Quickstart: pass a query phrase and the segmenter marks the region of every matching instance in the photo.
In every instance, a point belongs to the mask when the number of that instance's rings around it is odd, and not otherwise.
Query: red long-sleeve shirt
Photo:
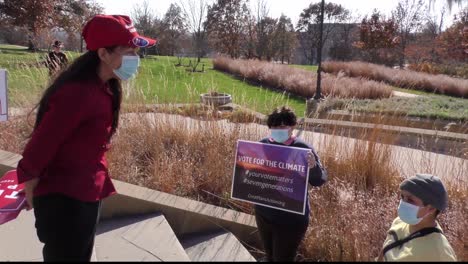
[[[65,84],[49,98],[49,106],[40,124],[34,131],[30,140],[24,149],[23,157],[18,164],[17,172],[20,183],[39,177],[39,182],[33,196],[38,196],[53,193],[59,193],[83,201],[98,201],[116,192],[109,176],[105,154],[108,149],[108,140],[110,135],[113,116],[112,111],[112,96],[108,89],[108,85],[99,80],[87,80],[79,82]]]

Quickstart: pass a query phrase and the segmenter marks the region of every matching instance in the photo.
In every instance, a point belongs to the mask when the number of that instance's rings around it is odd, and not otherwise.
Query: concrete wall
[[[115,180],[113,181],[119,193],[103,200],[101,215],[101,219],[106,219],[114,217],[134,215],[157,212],[162,212],[178,237],[199,233],[214,232],[221,230],[227,230],[234,234],[239,240],[250,245],[258,246],[260,242],[254,216],[228,209],[211,205],[204,203],[138,186]],[[16,154],[0,150],[0,176],[9,170],[15,169],[19,160],[21,159],[21,155]]]
[[[178,237],[181,237],[193,234],[214,232],[222,230],[226,230],[232,233],[241,241],[251,245],[258,245],[259,239],[254,216],[228,209],[220,207],[157,191],[118,181],[113,181],[119,194],[110,197],[104,200],[101,215],[102,219],[128,215],[160,212],[164,215]]]

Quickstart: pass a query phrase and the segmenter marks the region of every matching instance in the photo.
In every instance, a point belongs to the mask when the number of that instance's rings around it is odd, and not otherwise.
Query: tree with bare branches
[[[56,19],[55,5],[61,6],[64,0],[55,1],[49,0],[40,1],[32,0],[5,0],[0,3],[0,13],[3,13],[7,22],[15,26],[26,27],[30,33],[28,37],[28,49],[34,51],[37,49],[37,38],[41,31],[52,27]]]
[[[440,16],[431,14],[427,14],[424,20],[425,21],[421,28],[421,30],[414,35],[414,41],[407,46],[405,50],[405,56],[408,62],[411,63],[411,67],[414,68],[419,65],[423,65],[423,63],[433,63],[435,62],[440,63],[440,57],[437,53],[437,38],[442,32],[444,20],[446,10],[444,6],[440,12]]]
[[[255,29],[256,40],[254,44],[255,48],[255,54],[260,60],[265,56],[265,52],[264,47],[271,43],[272,36],[271,29],[271,25],[273,21],[269,14],[269,10],[270,8],[266,0],[256,0],[254,12],[255,17],[253,18],[256,24]]]
[[[257,31],[257,22],[256,18],[252,15],[251,14],[248,18],[246,25],[246,31],[244,44],[242,48],[243,50],[244,55],[247,59],[258,58],[257,53],[257,44],[258,40]]]
[[[282,14],[278,21],[277,26],[275,31],[274,44],[274,48],[277,52],[276,55],[276,59],[281,61],[282,64],[286,61],[289,63],[292,57],[297,44],[297,39],[293,24],[292,25],[291,19]]]
[[[449,11],[451,11],[454,4],[458,4],[460,7],[464,4],[468,4],[468,0],[445,0],[449,8]],[[437,0],[429,0],[429,8],[431,8],[436,1]]]
[[[35,0],[5,0],[0,2],[0,11],[3,22],[4,23],[19,27],[24,27],[29,31],[28,42],[29,49],[33,51],[37,49],[38,39],[39,34],[45,31],[49,31],[53,28],[59,28],[65,30],[72,39],[80,32],[83,25],[90,17],[102,11],[102,7],[98,4],[92,1],[84,0],[43,0],[39,1]]]
[[[311,65],[313,64],[317,55],[317,49],[319,48],[320,36],[319,24],[320,24],[321,3],[316,3],[314,4],[310,4],[308,8],[304,9],[300,16],[297,26],[298,36],[304,55]],[[330,2],[324,5],[324,20],[322,41],[324,44],[339,25],[348,19],[349,15],[349,10],[338,4],[330,3]]]
[[[399,57],[399,64],[400,68],[403,68],[405,61],[405,50],[410,41],[410,35],[420,29],[423,20],[423,16],[425,12],[424,4],[423,0],[400,0],[395,10],[392,11],[392,16],[398,27],[399,45],[398,53]]]
[[[135,4],[132,11],[131,16],[135,26],[141,34],[150,37],[155,37],[156,34],[155,29],[155,22],[157,18],[155,14],[155,11],[150,8],[148,0],[144,0],[141,5],[139,4]]]
[[[185,18],[181,8],[179,5],[172,3],[165,14],[161,21],[159,32],[160,36],[159,47],[164,54],[171,56],[175,56],[181,49],[183,40],[187,32],[187,28]]]
[[[206,56],[207,50],[207,36],[206,32],[205,23],[207,12],[208,6],[206,0],[180,0],[180,6],[182,9],[189,32],[190,31],[192,38],[192,48],[197,57],[197,62],[199,63],[202,57]]]
[[[209,6],[208,11],[206,25],[210,43],[218,52],[226,54],[234,58],[238,58],[242,53],[242,44],[245,42],[248,23],[250,16],[250,11],[247,5],[249,1],[245,0],[218,0],[213,5]]]
[[[468,7],[455,16],[455,23],[444,32],[438,36],[437,40],[438,46],[438,53],[445,59],[450,61],[461,62],[468,62]]]
[[[160,20],[158,18],[155,14],[155,11],[150,8],[148,0],[144,0],[142,4],[136,4],[133,6],[133,10],[131,14],[132,20],[135,26],[141,34],[153,38],[160,39],[160,36],[158,36],[158,25],[160,24]],[[147,52],[147,48],[142,48],[140,52],[141,56],[145,56]]]
[[[258,39],[257,48],[257,54],[260,59],[265,59],[269,61],[274,58],[277,52],[274,46],[276,29],[277,29],[277,19],[269,17],[265,17],[258,22],[258,28],[262,30],[257,32]]]
[[[98,3],[94,1],[86,0],[67,0],[67,5],[64,5],[60,12],[61,12],[60,21],[58,21],[58,25],[66,31],[68,35],[68,40],[69,46],[78,41],[75,37],[79,36],[79,49],[81,53],[83,50],[83,38],[81,34],[82,29],[86,22],[94,16],[103,12],[103,7]]]

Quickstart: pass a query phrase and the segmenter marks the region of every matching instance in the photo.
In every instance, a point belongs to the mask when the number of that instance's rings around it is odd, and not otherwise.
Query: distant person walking
[[[49,70],[49,74],[50,76],[54,75],[59,72],[66,67],[68,63],[68,59],[66,55],[61,50],[63,47],[63,43],[57,40],[53,42],[52,48],[53,46],[53,51],[49,52],[46,58],[46,64]]]
[[[440,261],[456,261],[456,256],[450,244],[444,235],[436,217],[448,207],[448,195],[444,186],[439,178],[435,176],[426,174],[416,174],[416,175],[402,182],[400,186],[401,199],[398,209],[398,217],[393,221],[384,243],[382,252],[378,259],[381,261],[419,261],[423,262]]]
[[[82,32],[88,51],[76,59],[71,65],[61,72],[44,93],[39,103],[35,125],[30,139],[25,148],[17,169],[19,183],[25,182],[25,194],[29,208],[34,207],[35,225],[39,240],[44,243],[43,252],[44,261],[90,261],[94,244],[95,232],[100,210],[100,201],[116,192],[109,175],[105,153],[109,148],[111,138],[117,130],[122,96],[121,82],[132,78],[137,72],[139,65],[138,48],[154,45],[156,41],[139,36],[129,16],[113,15],[97,15],[86,24]]]

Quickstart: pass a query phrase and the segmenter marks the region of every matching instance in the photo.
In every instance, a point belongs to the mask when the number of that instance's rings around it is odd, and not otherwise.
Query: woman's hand
[[[311,150],[308,154],[307,161],[308,161],[308,165],[309,169],[312,168],[314,168],[316,165],[316,160],[314,155]]]
[[[33,207],[33,197],[34,191],[39,181],[39,178],[35,178],[26,182],[25,183],[25,189],[22,191],[25,193],[27,204],[27,210],[31,210]]]

